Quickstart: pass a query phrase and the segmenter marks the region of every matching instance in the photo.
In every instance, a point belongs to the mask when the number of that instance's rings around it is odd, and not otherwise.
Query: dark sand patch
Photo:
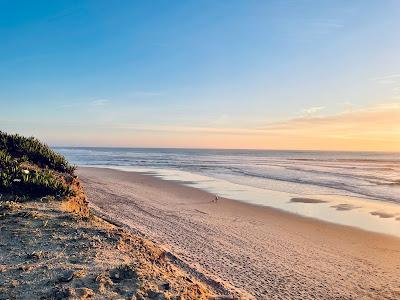
[[[342,211],[347,211],[355,209],[360,208],[359,206],[355,206],[351,204],[341,203],[343,204],[340,204],[336,205],[330,207],[335,208],[337,209],[335,210]]]
[[[370,213],[370,214],[374,216],[377,216],[381,218],[393,218],[397,215],[385,212],[375,211]]]
[[[320,199],[307,198],[299,197],[294,197],[296,198],[291,198],[290,202],[297,203],[326,203],[329,201],[325,201]]]

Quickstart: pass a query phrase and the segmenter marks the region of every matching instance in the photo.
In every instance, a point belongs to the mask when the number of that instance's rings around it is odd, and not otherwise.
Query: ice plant
[[[18,135],[8,135],[0,132],[0,193],[9,193],[19,195],[23,195],[27,194],[31,195],[44,196],[51,195],[60,198],[73,194],[73,192],[66,182],[66,178],[71,178],[71,172],[73,172],[73,167],[68,164],[64,157],[54,152],[45,145],[34,139],[30,138],[25,138]],[[40,168],[30,170],[26,168],[26,163]]]

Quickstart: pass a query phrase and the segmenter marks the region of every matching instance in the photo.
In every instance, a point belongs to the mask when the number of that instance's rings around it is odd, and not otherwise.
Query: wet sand
[[[301,217],[269,208],[251,205],[228,199],[220,199],[217,203],[213,203],[214,196],[203,191],[143,174],[96,168],[79,168],[77,172],[84,183],[86,192],[93,208],[122,223],[152,239],[188,263],[194,270],[243,290],[243,297],[254,297],[258,299],[400,299],[400,239],[398,238]]]
[[[302,198],[296,197],[298,198],[293,198],[290,200],[291,202],[304,203],[316,204],[319,203],[326,203],[327,201],[322,200],[318,199],[306,198]]]

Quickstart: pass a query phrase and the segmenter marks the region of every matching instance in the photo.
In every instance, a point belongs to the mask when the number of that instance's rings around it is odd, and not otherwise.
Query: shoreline
[[[337,230],[348,230],[362,233],[370,235],[382,236],[400,241],[400,236],[398,236],[391,234],[373,231],[349,225],[344,225],[329,221],[322,220],[287,211],[283,209],[273,207],[240,200],[223,197],[219,197],[219,202],[226,202],[233,206],[246,210],[246,208],[253,213],[256,210],[265,210],[266,213],[279,217],[292,219],[296,219],[304,224],[309,223],[315,225],[321,224],[320,225],[328,227],[338,227]],[[172,185],[178,186],[183,191],[187,189],[188,192],[195,191],[198,193],[204,193],[209,201],[211,203],[215,196],[213,193],[199,188],[188,185],[185,183],[194,183],[191,181],[184,182],[177,180],[167,180],[155,175],[151,172],[145,172],[121,170],[112,168],[85,166],[81,166],[77,169],[79,174],[79,169],[97,169],[107,171],[105,170],[134,174],[135,176],[143,176],[145,180],[150,178],[156,181],[156,185],[162,182],[169,183]],[[328,203],[327,201],[305,197],[296,197],[291,199],[288,201],[295,203],[311,204]],[[346,207],[342,208],[339,204],[337,210],[347,211]],[[380,213],[373,213],[380,217]]]
[[[229,202],[238,203],[259,209],[265,209],[280,213],[289,217],[302,218],[328,224],[340,226],[371,233],[393,237],[400,239],[400,206],[394,203],[350,196],[347,197],[335,195],[306,195],[287,193],[287,194],[282,206],[282,195],[285,192],[277,191],[270,191],[264,196],[268,199],[267,204],[261,203],[259,201],[245,200],[238,198],[223,196],[220,193],[209,191],[207,187],[203,185],[199,185],[197,181],[191,180],[176,179],[175,176],[170,177],[162,175],[153,170],[145,171],[132,169],[127,169],[123,167],[91,166],[81,166],[78,168],[88,168],[110,170],[121,172],[131,173],[145,176],[173,184],[178,185],[182,188],[187,188],[206,193],[210,199],[214,199],[215,195],[219,195],[219,198]],[[366,224],[365,215],[372,217],[373,224]],[[331,215],[327,217],[326,212],[327,207],[331,211]],[[365,200],[368,203],[360,203],[353,199]],[[357,219],[348,224],[342,220],[350,220]],[[297,205],[295,209],[288,209],[289,206]],[[319,213],[324,217],[315,216],[315,213]],[[385,223],[382,222],[391,221],[391,224]],[[313,214],[306,213],[312,210]],[[388,230],[388,227],[397,229]],[[278,204],[270,204],[275,201]],[[362,222],[359,216],[363,217]]]
[[[394,299],[400,295],[394,279],[400,277],[400,239],[393,236],[370,232],[361,229],[330,223],[296,215],[268,207],[263,207],[223,198],[216,203],[211,203],[210,193],[177,183],[160,179],[150,175],[106,169],[79,167],[78,172],[85,185],[85,189],[90,201],[107,215],[144,234],[162,245],[202,272],[209,272],[228,284],[244,290],[256,297],[268,297],[273,298],[279,295],[295,299],[333,296],[360,297],[373,298],[373,295],[386,299]],[[365,283],[360,287],[359,282]]]
[[[154,177],[160,179],[201,190],[227,199],[257,206],[258,207],[267,207],[299,216],[309,218],[316,220],[350,227],[393,236],[400,237],[400,205],[390,202],[373,200],[361,197],[327,194],[311,194],[305,195],[292,192],[288,192],[276,190],[264,189],[232,182],[219,178],[215,178],[176,170],[156,169],[146,169],[126,167],[104,166],[87,166],[90,168],[103,168],[128,172],[133,172]]]

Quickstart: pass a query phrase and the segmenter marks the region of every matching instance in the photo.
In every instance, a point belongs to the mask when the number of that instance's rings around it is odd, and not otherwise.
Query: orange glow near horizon
[[[361,110],[347,111],[339,114],[327,116],[306,116],[283,121],[264,124],[254,128],[206,127],[172,126],[155,126],[132,124],[121,124],[117,126],[102,124],[102,129],[89,126],[72,131],[68,128],[63,128],[65,132],[59,131],[57,135],[43,135],[43,139],[54,145],[134,147],[204,148],[267,149],[362,151],[379,151],[400,152],[400,103],[394,103],[367,108]]]

